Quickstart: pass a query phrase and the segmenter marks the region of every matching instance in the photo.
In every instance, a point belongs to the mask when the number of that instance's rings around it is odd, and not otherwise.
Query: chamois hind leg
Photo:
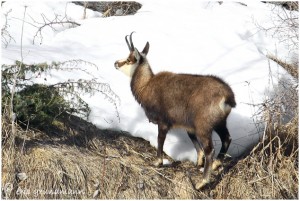
[[[201,131],[197,131],[196,133],[197,139],[201,142],[205,157],[205,161],[203,177],[202,181],[196,184],[196,189],[198,190],[202,188],[207,184],[209,183],[210,179],[211,172],[212,168],[212,164],[215,150],[214,151],[211,134],[212,130],[208,129],[206,130],[202,128]]]
[[[169,128],[167,125],[160,123],[158,125],[158,145],[157,154],[157,158],[154,162],[154,165],[158,167],[159,166],[163,165],[163,148],[167,132],[168,132]]]
[[[188,135],[192,142],[193,142],[195,149],[196,147],[197,155],[197,166],[202,167],[204,163],[204,153],[199,142],[198,141],[196,135],[193,133],[188,132]]]
[[[216,131],[220,138],[222,143],[222,146],[220,151],[218,155],[216,160],[215,160],[213,164],[213,168],[214,170],[218,168],[222,164],[224,157],[227,152],[228,149],[231,142],[231,138],[228,130],[226,124],[226,120],[224,120],[213,129]]]

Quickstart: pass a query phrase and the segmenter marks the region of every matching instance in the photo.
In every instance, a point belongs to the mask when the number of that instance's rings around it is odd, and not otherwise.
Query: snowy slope
[[[15,41],[11,41],[6,48],[2,43],[2,63],[9,64],[20,59],[21,27],[26,4],[25,23],[23,38],[23,54],[25,63],[32,63],[73,60],[80,59],[96,64],[98,68],[94,68],[89,65],[80,65],[80,67],[89,71],[102,82],[108,83],[114,92],[118,95],[120,100],[117,105],[120,119],[117,117],[115,109],[101,94],[83,96],[93,110],[88,120],[101,128],[108,128],[127,131],[134,136],[141,137],[149,141],[152,145],[156,146],[157,126],[149,122],[140,106],[135,101],[131,93],[128,78],[114,68],[114,62],[127,56],[129,52],[124,39],[125,35],[135,31],[133,38],[136,47],[141,50],[148,40],[150,44],[148,58],[154,72],[165,71],[218,75],[230,84],[236,96],[237,107],[231,113],[228,119],[228,127],[233,139],[232,143],[229,149],[229,154],[236,155],[240,154],[248,147],[254,144],[262,133],[263,125],[258,124],[259,116],[255,116],[257,109],[253,106],[263,102],[272,90],[278,79],[286,74],[284,70],[265,57],[268,52],[290,57],[291,52],[274,38],[259,29],[257,25],[266,26],[271,24],[272,8],[266,4],[259,2],[245,2],[246,6],[232,2],[224,2],[221,6],[216,2],[203,2],[195,0],[185,1],[157,1],[140,1],[143,5],[136,15],[128,16],[117,16],[106,18],[101,18],[101,13],[88,10],[86,19],[82,19],[83,13],[83,8],[72,3],[51,1],[45,2],[29,2],[25,1],[11,2],[5,2],[1,8],[2,12],[1,23],[5,19],[4,14],[11,10],[8,15],[8,31]],[[165,144],[164,151],[173,158],[179,160],[187,159],[195,161],[196,153],[191,142],[183,130],[172,130],[167,137]],[[43,22],[42,13],[49,19],[53,19],[57,15],[66,16],[82,25],[74,28],[56,26],[56,30],[46,28],[42,30],[42,37],[36,37],[33,45],[33,40],[37,30],[32,24],[37,25],[37,22]],[[35,81],[46,84],[66,80],[70,78],[76,79],[90,77],[78,72],[70,72],[64,73],[53,71],[52,75],[45,75]],[[220,141],[214,133],[214,138],[218,153]],[[43,77],[48,77],[46,82]]]

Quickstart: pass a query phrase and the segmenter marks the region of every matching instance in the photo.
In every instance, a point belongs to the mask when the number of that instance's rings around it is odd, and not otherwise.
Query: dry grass
[[[256,146],[248,156],[238,162],[223,178],[219,185],[214,189],[214,193],[218,196],[214,198],[221,199],[227,198],[234,199],[298,199],[298,183],[299,179],[298,164],[298,117],[293,123],[281,127],[277,129],[282,135],[276,135],[261,142]]]
[[[7,139],[2,150],[2,186],[6,186],[12,184],[13,188],[11,192],[4,188],[1,196],[11,199],[87,199],[91,198],[108,199],[183,199],[210,198],[203,193],[194,190],[193,183],[187,175],[187,170],[195,174],[198,172],[200,180],[200,175],[198,171],[191,162],[187,162],[168,167],[160,168],[155,168],[150,164],[156,154],[156,150],[145,140],[128,136],[123,133],[105,130],[99,130],[94,126],[75,117],[71,117],[67,123],[56,122],[56,127],[47,128],[43,131],[25,130],[19,127],[13,147]],[[9,131],[10,125],[3,119],[2,121],[3,131]],[[15,176],[19,173],[25,173],[27,177],[24,181]]]
[[[266,111],[267,123],[263,140],[244,158],[227,161],[223,171],[218,174],[212,176],[212,182],[204,191],[196,191],[193,185],[203,177],[199,170],[190,162],[174,162],[168,166],[160,168],[153,167],[151,163],[154,159],[156,154],[156,149],[143,139],[131,137],[125,133],[108,130],[101,130],[77,117],[71,116],[70,118],[55,122],[42,131],[33,129],[23,128],[17,125],[15,136],[11,131],[11,125],[4,112],[2,119],[2,197],[10,199],[141,199],[298,199],[298,183],[299,179],[298,164],[298,113],[289,123],[283,123],[278,120],[278,115],[274,115],[274,105]],[[164,156],[171,161],[170,157]]]

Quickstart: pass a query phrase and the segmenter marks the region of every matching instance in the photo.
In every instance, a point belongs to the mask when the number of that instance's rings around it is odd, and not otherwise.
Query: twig
[[[249,181],[248,184],[252,184],[263,180],[266,179],[272,175],[269,175],[255,180]]]
[[[270,54],[268,54],[267,57],[268,58],[272,60],[281,66],[292,76],[296,79],[298,80],[298,70],[297,66],[296,66],[289,64],[288,63],[281,60],[275,56]]]
[[[13,10],[11,9],[6,13],[4,14],[5,18],[5,21],[1,30],[2,42],[2,44],[3,42],[6,48],[12,39],[15,43],[16,42],[13,37],[9,34],[8,30],[7,30],[9,26],[8,23],[8,14]]]
[[[13,139],[16,135],[15,121],[15,117],[16,119],[15,115],[13,107],[14,107],[13,104],[14,100],[14,96],[16,89],[17,81],[19,74],[21,70],[21,66],[23,62],[21,62],[19,67],[14,75],[12,88],[11,91],[11,96],[10,109],[11,123]],[[25,18],[27,7],[26,5],[25,7],[23,16],[23,20],[21,32],[21,47],[20,45],[21,61],[23,61],[24,60],[23,55],[23,40],[24,26]]]

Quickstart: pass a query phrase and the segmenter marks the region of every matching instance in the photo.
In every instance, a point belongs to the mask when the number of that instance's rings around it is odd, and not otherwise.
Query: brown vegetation
[[[156,154],[155,149],[147,141],[137,138],[131,137],[119,132],[98,129],[94,126],[76,117],[71,117],[66,123],[56,122],[56,126],[49,128],[43,132],[35,130],[25,130],[18,127],[14,144],[11,143],[10,138],[6,140],[2,150],[2,186],[6,186],[12,184],[13,189],[3,189],[2,196],[12,199],[53,199],[66,198],[79,199],[86,198],[117,199],[157,199],[162,198],[175,199],[208,198],[204,193],[194,190],[192,183],[186,175],[185,166],[193,167],[195,172],[197,171],[193,164],[187,162],[175,167],[156,168],[151,166],[150,163]],[[11,137],[10,125],[4,118],[2,121],[3,131],[6,135]],[[23,180],[18,179],[17,174],[20,173],[26,174],[27,178]]]
[[[12,136],[11,125],[5,116],[2,120],[2,197],[13,199],[60,199],[64,198],[75,199],[91,198],[102,199],[287,199],[298,199],[298,117],[287,124],[274,127],[270,124],[266,129],[265,140],[259,143],[246,158],[232,160],[228,162],[219,176],[213,176],[211,185],[202,191],[196,191],[194,187],[195,183],[200,180],[202,176],[192,162],[174,162],[170,165],[160,168],[153,167],[150,162],[156,157],[156,150],[145,140],[129,136],[121,132],[106,130],[101,130],[79,118],[73,116],[63,121],[55,121],[52,126],[41,131],[33,129],[26,129],[16,126],[16,136]],[[170,157],[164,156],[171,161]]]
[[[299,181],[298,162],[298,117],[293,120],[293,121],[286,125],[277,127],[275,131],[278,135],[271,135],[257,145],[247,157],[241,160],[225,175],[220,183],[216,187],[216,188],[212,191],[218,195],[214,198],[221,199],[227,198],[234,199],[298,199],[298,185]],[[268,128],[268,133],[270,134],[272,128]]]

